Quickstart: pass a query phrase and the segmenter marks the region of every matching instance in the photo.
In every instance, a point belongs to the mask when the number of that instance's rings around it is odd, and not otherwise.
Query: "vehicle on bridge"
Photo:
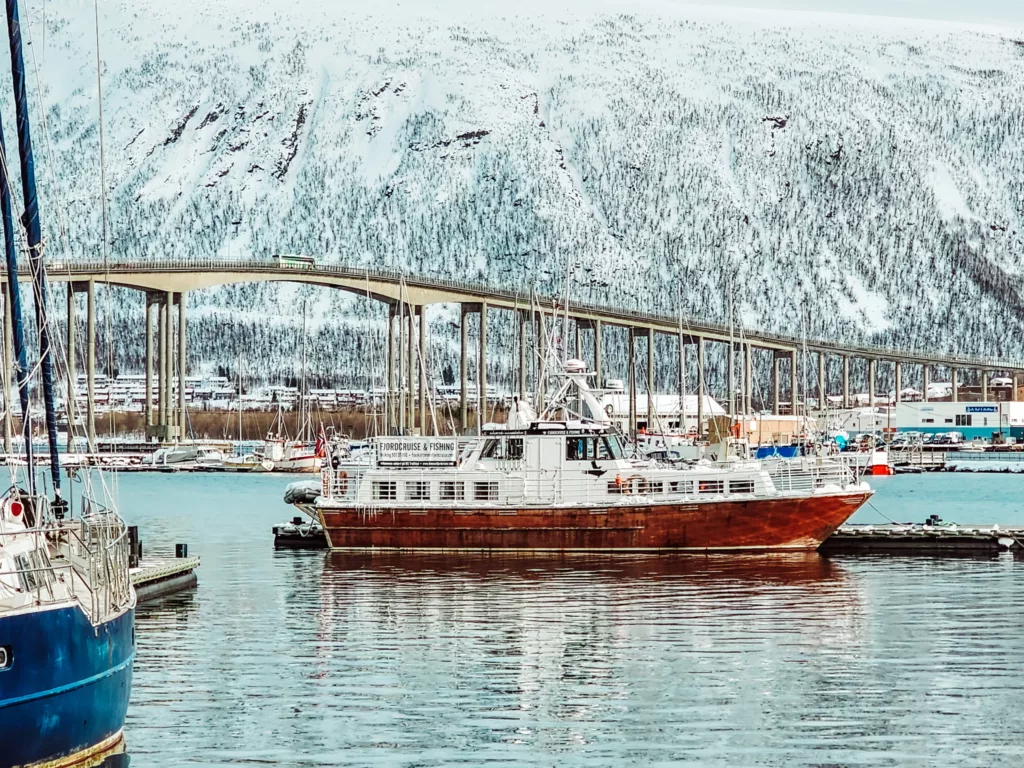
[[[274,257],[279,267],[284,268],[315,269],[317,265],[314,257],[306,255],[290,254],[279,254]]]

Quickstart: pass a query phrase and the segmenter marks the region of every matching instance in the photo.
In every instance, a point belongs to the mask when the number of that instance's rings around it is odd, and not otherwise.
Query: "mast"
[[[34,459],[32,441],[32,429],[29,399],[27,353],[24,340],[18,273],[16,238],[14,227],[9,181],[7,173],[7,156],[2,126],[0,121],[0,213],[3,219],[9,302],[12,321],[13,348],[16,363],[15,372],[22,414],[22,424],[25,444],[28,480],[31,494],[35,495]],[[8,400],[7,407],[10,408],[9,391],[4,396]]]
[[[40,342],[40,357],[47,432],[51,464],[51,476],[57,499],[61,497],[59,456],[58,452],[52,359],[47,313],[46,277],[42,254],[41,230],[35,181],[34,162],[31,143],[24,62],[17,0],[5,0],[9,31],[12,70],[14,87],[24,203],[25,210],[22,219],[26,232],[29,251],[29,263],[34,286],[36,318]]]
[[[306,301],[304,297],[303,302],[302,351],[302,364],[300,384],[300,403],[299,420],[300,418],[299,432],[297,439],[301,443],[306,441],[306,400],[305,396],[306,384],[306,367],[307,363],[306,350],[307,331],[306,326]]]

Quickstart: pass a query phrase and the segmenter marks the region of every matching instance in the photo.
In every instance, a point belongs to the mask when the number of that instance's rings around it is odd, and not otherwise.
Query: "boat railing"
[[[322,494],[326,499],[375,511],[398,506],[403,508],[436,507],[438,502],[451,504],[454,509],[503,509],[540,504],[581,504],[599,507],[649,503],[662,500],[666,503],[686,503],[725,498],[747,499],[778,493],[812,493],[844,488],[856,482],[855,474],[839,463],[816,464],[791,461],[780,461],[767,467],[775,488],[765,489],[760,471],[743,471],[669,474],[644,472],[641,468],[620,473],[609,472],[596,481],[590,477],[567,477],[558,470],[542,472],[530,471],[514,474],[452,474],[440,476],[435,471],[404,469],[387,472],[374,472],[369,479],[370,487],[361,490],[365,472],[353,473],[325,468],[322,473]]]
[[[844,488],[857,483],[856,476],[846,464],[836,463],[819,464],[799,461],[780,460],[767,468],[777,491],[784,493],[811,493],[825,489]]]
[[[33,537],[33,546],[30,551],[45,551],[48,555],[48,564],[37,561],[31,566],[0,572],[0,580],[16,582],[26,591],[34,594],[36,605],[52,604],[72,599],[78,602],[92,624],[96,625],[134,605],[135,596],[129,576],[127,526],[117,514],[88,501],[90,511],[79,518],[22,531],[0,532],[0,537]]]

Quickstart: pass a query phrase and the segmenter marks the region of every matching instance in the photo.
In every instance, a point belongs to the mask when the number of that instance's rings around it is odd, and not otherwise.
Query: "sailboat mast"
[[[22,314],[18,276],[17,250],[9,182],[7,174],[7,155],[2,126],[0,121],[0,213],[3,219],[9,302],[12,321],[13,350],[16,363],[15,372],[20,403],[22,411],[22,424],[25,443],[27,466],[27,475],[31,494],[35,493],[34,457],[32,441],[32,427],[29,398],[27,354],[22,323]],[[10,409],[9,391],[4,396]]]
[[[60,498],[60,461],[58,453],[52,358],[47,312],[46,278],[42,255],[41,232],[29,122],[24,61],[17,0],[6,0],[19,145],[24,204],[23,224],[26,230],[29,252],[29,263],[34,286],[36,317],[40,342],[40,358],[47,431],[51,465],[51,475],[56,496]]]

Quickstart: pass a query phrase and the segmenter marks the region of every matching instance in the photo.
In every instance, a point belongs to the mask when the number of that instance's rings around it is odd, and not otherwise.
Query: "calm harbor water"
[[[291,516],[280,500],[287,477],[210,475],[126,475],[119,479],[122,512],[140,527],[147,552],[184,542],[203,559],[198,590],[139,610],[136,676],[126,735],[132,766],[217,766],[245,764],[284,766],[383,765],[607,766],[632,765],[868,766],[1017,764],[1024,749],[1024,631],[1024,560],[1005,556],[988,559],[765,557],[497,558],[375,557],[273,551],[270,526]],[[1024,523],[1024,477],[941,475],[878,478],[874,507],[859,511],[856,521],[921,520],[935,512],[950,521]]]

